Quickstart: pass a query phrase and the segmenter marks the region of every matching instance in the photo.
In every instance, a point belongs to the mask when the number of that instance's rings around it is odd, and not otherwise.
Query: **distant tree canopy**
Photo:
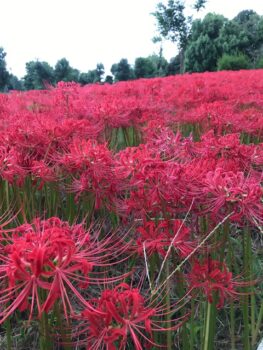
[[[164,38],[176,43],[179,50],[180,64],[180,68],[182,72],[183,70],[184,52],[188,44],[192,26],[192,16],[187,16],[186,11],[185,2],[182,0],[168,0],[167,5],[160,3],[157,6],[156,10],[153,14],[156,19],[159,33]],[[197,12],[205,6],[207,0],[196,0],[193,4],[192,8]]]
[[[53,84],[55,81],[54,69],[46,62],[44,60],[43,62],[37,61],[31,61],[26,63],[26,74],[23,79],[24,81],[24,86],[26,90],[37,89],[43,89],[49,85]]]
[[[166,76],[167,72],[168,63],[166,59],[162,56],[162,51],[160,55],[158,55],[154,54],[145,58],[143,57],[136,58],[134,68],[134,74],[136,79],[141,78],[148,78],[162,76]]]
[[[130,64],[129,64],[127,59],[124,58],[119,61],[119,62],[112,65],[111,69],[111,73],[113,74],[115,83],[116,82],[119,81],[125,81],[134,79],[134,71]]]
[[[6,54],[3,48],[1,46],[0,48],[0,91],[5,91],[7,87],[9,79],[9,74],[6,67],[6,62],[5,60]]]
[[[213,71],[217,69],[219,60],[224,54],[240,56],[242,54],[248,57],[252,67],[256,67],[256,63],[263,57],[263,16],[258,15],[254,10],[242,10],[236,17],[231,20],[226,19],[221,15],[210,13],[205,16],[203,20],[193,20],[192,16],[186,16],[186,9],[184,0],[167,0],[166,4],[162,3],[158,4],[156,10],[153,14],[156,19],[159,33],[162,38],[167,39],[177,44],[179,52],[178,57],[180,65],[180,71],[191,72]],[[205,6],[206,0],[194,1],[192,8],[198,11]]]
[[[55,81],[56,83],[60,81],[71,82],[73,81],[78,82],[80,72],[78,70],[71,67],[68,60],[65,58],[61,58],[63,59],[58,60],[55,66],[54,73]]]
[[[226,22],[227,24],[227,19],[221,15],[213,14],[210,13],[205,16],[203,20],[197,20],[193,22],[191,34],[188,45],[185,51],[185,64],[184,69],[188,72],[194,72],[213,71],[217,69],[217,64],[218,58],[222,56],[223,52],[222,46],[220,42],[220,32],[223,27]]]
[[[88,84],[100,82],[102,82],[102,79],[105,72],[104,70],[104,66],[102,63],[98,63],[100,64],[97,64],[96,69],[92,70],[90,70],[86,73],[81,73],[79,77],[79,83],[83,85]]]
[[[240,12],[233,20],[229,20],[220,15],[210,13],[205,16],[203,20],[197,20],[193,22],[191,34],[188,45],[185,52],[185,71],[194,72],[213,71],[217,69],[219,59],[224,55],[229,55],[239,57],[241,54],[249,57],[252,68],[263,54],[263,16],[260,16],[251,10],[246,10]]]

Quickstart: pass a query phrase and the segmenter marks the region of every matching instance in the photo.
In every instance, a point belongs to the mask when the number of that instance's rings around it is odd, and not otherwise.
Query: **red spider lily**
[[[190,231],[184,224],[182,220],[177,219],[175,220],[163,220],[157,223],[157,224],[153,221],[149,221],[144,224],[144,226],[138,228],[139,236],[136,242],[138,247],[138,252],[143,255],[144,248],[148,255],[152,255],[154,253],[158,253],[164,257],[166,255],[168,247],[172,244],[174,248],[178,252],[181,257],[185,257],[189,255],[193,250],[195,245],[190,239]]]
[[[251,177],[245,177],[244,172],[239,172],[235,173],[230,171],[226,173],[222,168],[218,168],[213,172],[208,172],[206,178],[204,186],[202,190],[207,196],[204,200],[204,204],[206,208],[206,212],[212,212],[213,215],[217,215],[221,218],[226,215],[228,211],[234,211],[235,213],[231,216],[232,220],[242,221],[244,217],[253,222],[255,219],[258,223],[262,223],[263,214],[262,195],[263,194],[262,189],[258,180]]]
[[[53,168],[51,167],[43,161],[33,161],[32,163],[31,170],[32,174],[35,178],[35,182],[39,179],[40,179],[40,183],[38,187],[38,189],[41,189],[44,185],[45,183],[49,182],[53,182],[57,180],[57,176],[54,167]]]
[[[131,178],[127,179],[126,188],[130,190],[129,195],[124,201],[124,207],[127,208],[127,212],[132,214],[140,218],[146,216],[146,214],[156,217],[161,213],[168,212],[173,213],[178,206],[184,206],[184,199],[178,185],[182,175],[181,165],[171,161],[162,161],[159,157],[153,158],[144,158],[142,154],[142,158],[136,160],[137,165]]]
[[[107,237],[101,245],[97,241],[98,237],[92,238],[89,231],[85,231],[82,225],[69,226],[68,222],[63,222],[57,218],[45,220],[34,219],[33,224],[24,224],[13,231],[11,237],[7,237],[2,241],[9,240],[8,245],[2,245],[0,258],[1,262],[1,277],[0,303],[1,307],[0,318],[1,323],[17,309],[23,310],[28,309],[30,319],[36,307],[39,316],[43,311],[48,312],[57,300],[61,299],[66,319],[68,314],[74,312],[71,301],[71,294],[82,304],[89,309],[89,303],[87,303],[78,290],[87,287],[89,283],[100,283],[115,282],[124,276],[107,278],[104,271],[101,277],[90,276],[94,265],[106,266],[110,263],[109,248],[120,250],[120,243]]]
[[[74,140],[70,147],[69,151],[60,157],[59,162],[70,174],[73,174],[74,178],[72,185],[68,189],[76,194],[75,198],[77,201],[82,193],[92,193],[95,198],[95,209],[101,207],[103,201],[108,201],[113,197],[116,190],[116,180],[113,171],[113,162],[112,155],[106,145],[99,145],[96,141],[92,140],[84,141]]]
[[[10,183],[16,183],[19,187],[23,184],[26,174],[26,173],[25,169],[21,166],[21,159],[19,152],[17,152],[15,148],[11,147],[4,145],[6,146],[0,146],[0,175],[2,179],[6,180]]]
[[[242,287],[252,283],[246,282],[240,282],[234,281],[232,273],[228,269],[225,263],[215,260],[209,258],[202,263],[195,261],[192,268],[191,272],[187,276],[189,283],[190,289],[191,291],[195,289],[201,290],[205,294],[207,298],[209,303],[212,303],[214,298],[214,292],[217,292],[219,299],[217,305],[218,309],[223,307],[224,303],[227,298],[235,298],[239,294],[236,290],[237,287]]]
[[[146,306],[146,300],[140,293],[138,289],[134,289],[124,283],[122,283],[111,290],[106,290],[102,292],[100,298],[92,300],[93,310],[87,309],[82,312],[78,319],[84,321],[76,333],[79,337],[85,335],[86,339],[82,343],[87,345],[87,349],[104,349],[104,347],[110,350],[123,350],[127,349],[128,343],[132,342],[134,349],[141,350],[159,345],[154,342],[153,337],[153,331],[177,330],[181,325],[180,323],[170,328],[164,328],[165,320],[158,321],[158,318],[165,317],[166,313],[159,305],[155,307],[151,306]]]

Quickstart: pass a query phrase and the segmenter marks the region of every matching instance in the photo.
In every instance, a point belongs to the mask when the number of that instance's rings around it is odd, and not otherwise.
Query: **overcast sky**
[[[136,57],[146,56],[159,51],[158,45],[152,43],[151,38],[157,34],[154,17],[150,13],[154,11],[159,0],[1,0],[0,44],[7,53],[6,59],[8,68],[15,75],[22,77],[25,73],[25,63],[32,60],[46,61],[54,67],[57,60],[64,57],[68,59],[71,65],[83,72],[94,69],[99,62],[103,63],[108,73],[112,64],[117,62],[122,58],[127,58],[132,65]],[[208,12],[213,12],[222,14],[229,18],[233,18],[237,13],[244,9],[254,9],[258,14],[263,15],[263,0],[209,0],[201,16]],[[168,59],[177,54],[176,46],[168,43],[164,47],[164,56]],[[191,4],[191,0],[185,2]]]

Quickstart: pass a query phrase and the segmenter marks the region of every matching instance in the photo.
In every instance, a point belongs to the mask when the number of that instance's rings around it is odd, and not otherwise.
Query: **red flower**
[[[175,220],[163,220],[157,223],[157,224],[153,221],[149,221],[144,224],[144,226],[138,228],[139,236],[136,242],[138,247],[138,252],[143,255],[143,250],[145,249],[148,255],[152,255],[154,253],[158,253],[164,257],[166,254],[168,247],[172,244],[174,248],[178,253],[181,257],[185,257],[191,253],[194,248],[193,242],[189,240],[190,235],[190,231],[184,224],[182,220],[177,219]]]
[[[219,299],[217,304],[217,308],[222,308],[226,299],[230,297],[232,298],[239,294],[236,290],[237,287],[242,287],[247,283],[238,282],[234,281],[232,274],[224,263],[216,260],[211,260],[210,258],[201,263],[195,261],[191,271],[187,276],[190,286],[190,290],[197,289],[201,290],[206,296],[209,302],[212,303],[214,296],[214,292],[218,292]]]
[[[103,291],[100,298],[92,300],[93,310],[89,309],[84,310],[78,318],[84,322],[82,324],[76,333],[78,337],[87,333],[86,339],[82,342],[87,345],[87,349],[101,349],[105,347],[110,350],[123,350],[127,349],[127,343],[129,339],[132,341],[134,350],[142,350],[152,346],[160,346],[154,343],[153,338],[153,331],[167,331],[167,329],[174,330],[178,329],[182,323],[165,328],[165,320],[163,319],[168,313],[174,314],[174,311],[168,311],[159,304],[158,307],[146,306],[146,300],[141,294],[138,289],[133,289],[128,284],[123,283],[112,289]],[[157,319],[162,317],[162,321]],[[175,320],[171,320],[173,323]]]
[[[263,194],[260,182],[257,178],[249,177],[245,177],[243,172],[224,171],[222,168],[218,168],[214,171],[208,172],[205,181],[202,192],[207,196],[202,200],[207,212],[212,212],[213,215],[218,216],[222,218],[230,212],[234,210],[234,214],[231,217],[232,220],[241,221],[244,217],[253,223],[255,219],[258,223],[262,223],[263,214],[262,195]]]
[[[100,243],[97,236],[91,237],[89,231],[84,230],[81,224],[70,226],[67,222],[63,222],[57,218],[51,218],[46,220],[35,219],[32,224],[25,224],[15,229],[12,234],[7,245],[3,244],[1,248],[0,260],[1,264],[0,273],[1,278],[0,301],[1,310],[0,319],[1,323],[17,309],[23,310],[28,309],[30,319],[36,307],[39,316],[43,311],[48,312],[57,300],[61,300],[66,319],[68,314],[74,312],[71,303],[71,295],[88,309],[90,304],[80,294],[79,289],[86,288],[89,283],[97,284],[118,281],[122,277],[106,277],[104,271],[103,275],[95,274],[90,276],[94,265],[107,267],[110,263],[109,247],[118,251],[122,254],[125,247],[120,249],[121,244],[116,238],[107,236]],[[45,291],[41,297],[38,292]]]

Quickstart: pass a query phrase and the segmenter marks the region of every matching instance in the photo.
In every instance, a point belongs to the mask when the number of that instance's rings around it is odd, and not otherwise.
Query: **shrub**
[[[229,55],[225,54],[218,60],[217,65],[219,71],[224,70],[235,70],[248,69],[249,67],[249,62],[248,57],[242,54],[236,55]]]
[[[258,61],[256,65],[256,68],[263,68],[263,57],[261,57]]]

